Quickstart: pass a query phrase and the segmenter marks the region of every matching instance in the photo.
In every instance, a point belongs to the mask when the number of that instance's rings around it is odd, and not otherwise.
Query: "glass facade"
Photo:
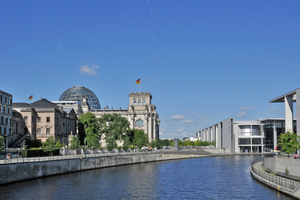
[[[67,90],[60,96],[59,101],[75,101],[82,102],[85,97],[87,98],[87,101],[92,110],[97,109],[101,109],[100,103],[96,95],[90,90],[84,87],[75,86],[71,88],[70,88]]]

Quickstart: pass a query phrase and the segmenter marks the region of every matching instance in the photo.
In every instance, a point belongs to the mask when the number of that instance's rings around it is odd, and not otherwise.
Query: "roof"
[[[65,113],[70,113],[73,109],[74,108],[63,108],[63,111],[67,112]]]
[[[270,103],[281,102],[285,102],[285,97],[288,96],[293,96],[293,102],[296,102],[296,96],[295,98],[296,92],[296,91],[300,89],[299,87],[298,89],[296,89],[292,91],[280,96],[269,101]]]
[[[57,104],[51,102],[44,98],[43,98],[40,100],[30,104],[34,109],[53,109],[60,110],[60,107],[56,105]]]
[[[12,107],[15,108],[31,108],[30,104],[26,103],[12,103]]]

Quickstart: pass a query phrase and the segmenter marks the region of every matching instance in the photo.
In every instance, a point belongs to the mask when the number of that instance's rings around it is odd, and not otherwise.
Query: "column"
[[[144,123],[145,128],[145,132],[148,136],[149,139],[148,123],[148,118],[147,113],[145,116],[144,114],[145,123],[144,121],[145,125]]]
[[[297,121],[296,123],[297,127],[296,127],[298,137],[300,134],[300,89],[299,89],[297,90],[296,91],[296,107]]]
[[[299,137],[300,133],[300,89],[297,89],[296,92],[296,115],[297,113],[296,128],[297,134]],[[300,154],[300,150],[298,148],[297,154]]]
[[[150,139],[156,139],[156,116],[153,120],[153,127],[152,131],[153,129],[152,134],[152,138]]]
[[[285,96],[285,132],[291,131],[292,133],[293,131],[293,96]]]
[[[276,121],[273,121],[273,139],[274,151],[276,149],[277,145],[277,130]]]

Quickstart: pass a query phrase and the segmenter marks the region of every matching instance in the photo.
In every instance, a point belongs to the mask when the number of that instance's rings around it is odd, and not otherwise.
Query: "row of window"
[[[246,145],[251,144],[251,138],[239,138],[238,140],[238,144],[241,145]],[[252,138],[252,144],[254,145],[258,144],[256,145],[261,145],[262,143],[261,138]]]
[[[141,99],[138,99],[138,103],[141,103],[142,101]],[[144,99],[143,98],[143,103],[146,103],[146,99]],[[134,103],[137,103],[137,99],[134,99]]]
[[[50,121],[50,117],[46,117],[46,122],[49,123]],[[28,121],[28,117],[26,115],[24,118],[25,123],[26,122]],[[41,122],[41,117],[37,117],[37,122]]]
[[[0,116],[0,124],[7,124],[5,125],[11,124],[11,118],[6,117],[4,116]]]
[[[144,122],[142,120],[138,120],[135,122],[135,126],[144,126]]]
[[[2,130],[0,126],[0,134],[7,134],[11,134],[11,130],[13,129],[4,127],[3,128]],[[7,129],[9,132],[7,133]]]
[[[38,128],[37,130],[37,134],[42,134],[41,128]],[[50,134],[50,128],[46,128],[46,134]]]
[[[12,105],[12,98],[5,96],[4,99],[2,94],[0,94],[0,101],[1,103],[5,103],[11,105]]]
[[[6,107],[7,106],[3,106],[3,113],[6,113],[6,110],[8,115],[9,113],[10,115],[10,107],[7,107],[7,110]],[[0,114],[2,111],[2,107],[0,104]]]

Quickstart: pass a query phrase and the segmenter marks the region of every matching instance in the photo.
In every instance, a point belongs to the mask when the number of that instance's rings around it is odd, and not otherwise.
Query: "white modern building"
[[[231,118],[225,120],[204,129],[196,131],[196,136],[200,136],[202,139],[202,141],[216,142],[216,148],[223,149],[227,149],[231,153],[248,153],[255,152],[259,153],[266,152],[271,152],[277,147],[280,134],[285,133],[285,118],[274,118],[260,119],[253,121],[235,121]],[[296,130],[296,118],[293,121],[293,130]]]

